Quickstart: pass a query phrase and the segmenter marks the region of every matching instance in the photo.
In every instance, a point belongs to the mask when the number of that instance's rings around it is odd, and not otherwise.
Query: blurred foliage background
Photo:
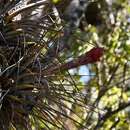
[[[74,9],[68,7],[73,6],[73,0],[54,0],[45,2],[37,0],[28,0],[26,8],[26,1],[12,1],[1,0],[0,11],[1,16],[0,25],[0,47],[0,80],[1,92],[0,129],[5,130],[74,130],[130,130],[130,50],[130,0],[106,0],[86,1],[88,4],[83,13],[82,17],[79,17],[79,25],[68,29],[72,30],[67,32],[68,34],[65,33],[64,28],[69,27],[74,24],[67,25],[71,21],[73,24],[74,18],[72,21],[67,17],[72,15],[68,12]],[[104,53],[99,62],[82,66],[69,70],[48,75],[50,70],[54,67],[65,63],[76,58],[92,48],[98,46],[104,48]],[[45,7],[42,17],[38,18],[40,16],[35,17],[35,11],[39,9],[38,7],[44,5]],[[23,4],[18,8],[14,9],[19,2]],[[52,11],[56,11],[53,15]]]

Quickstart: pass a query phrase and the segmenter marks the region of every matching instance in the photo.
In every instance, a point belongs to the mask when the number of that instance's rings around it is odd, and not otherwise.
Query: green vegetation
[[[73,0],[54,0],[50,1],[40,0],[29,0],[25,1],[19,0],[0,0],[0,130],[88,130],[130,130],[130,46],[130,4],[129,0],[98,0],[94,2],[89,1],[88,3],[82,0],[85,4],[73,5]],[[93,56],[89,56],[85,60],[84,55],[92,48],[98,48],[99,46],[105,49],[102,57],[100,57],[100,61],[93,63],[89,61]],[[80,70],[80,65],[84,65],[90,70],[85,74],[79,74]],[[87,77],[88,75],[89,81],[81,82],[80,78]],[[69,63],[74,64],[72,68],[74,68],[73,72],[69,70],[71,68]],[[71,60],[73,62],[67,62]]]

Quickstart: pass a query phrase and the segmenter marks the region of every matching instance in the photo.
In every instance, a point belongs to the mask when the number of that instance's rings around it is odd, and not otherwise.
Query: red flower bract
[[[89,63],[93,63],[100,60],[100,58],[103,54],[104,50],[104,48],[99,47],[95,47],[93,48],[89,51],[86,53],[84,58],[86,57],[86,60],[84,59],[86,61],[87,65]]]
[[[82,65],[85,65],[90,63],[94,63],[100,60],[100,57],[103,55],[104,49],[100,47],[95,47],[91,49],[91,50],[80,56],[78,58],[68,62],[55,67],[49,68],[49,71],[47,68],[47,74],[53,73],[53,74],[58,72],[59,70],[63,71],[61,70],[67,70],[72,69],[78,67]],[[45,71],[44,73],[46,73]]]

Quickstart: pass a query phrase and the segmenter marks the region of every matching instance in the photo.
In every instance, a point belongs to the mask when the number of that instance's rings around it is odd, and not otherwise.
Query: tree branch
[[[97,125],[96,125],[94,130],[97,130],[104,125],[105,121],[115,114],[121,111],[129,106],[130,106],[130,102],[126,102],[128,103],[124,103],[120,104],[118,108],[112,111],[112,110],[107,111],[106,114],[105,114],[101,117],[97,123]]]

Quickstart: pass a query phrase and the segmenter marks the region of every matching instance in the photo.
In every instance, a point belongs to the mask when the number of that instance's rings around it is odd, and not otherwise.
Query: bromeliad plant
[[[79,90],[72,80],[71,76],[64,76],[65,70],[67,74],[67,70],[72,68],[89,63],[92,63],[98,60],[102,56],[103,48],[97,48],[83,56],[79,57],[78,61],[69,62],[70,63],[61,63],[58,60],[60,51],[57,52],[53,46],[53,45],[57,45],[58,38],[63,37],[60,32],[63,32],[61,24],[59,21],[60,18],[53,12],[54,8],[52,3],[48,1],[42,0],[41,1],[37,0],[38,1],[29,0],[25,2],[20,0],[1,0],[0,3],[0,130],[25,130],[35,129],[39,130],[48,129],[48,130],[53,129],[67,129],[67,123],[73,122],[78,127],[84,127],[82,123],[82,118],[76,112],[76,108],[77,106],[83,109],[86,108],[83,95],[81,95]],[[76,64],[81,62],[81,64]],[[61,69],[63,71],[58,71]],[[69,65],[72,64],[72,67]]]

